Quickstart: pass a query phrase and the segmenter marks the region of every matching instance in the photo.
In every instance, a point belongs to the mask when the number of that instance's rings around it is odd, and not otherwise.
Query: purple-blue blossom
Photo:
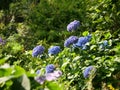
[[[90,41],[91,37],[91,35],[89,35],[85,37],[80,37],[77,42],[77,43],[74,44],[75,47],[79,47],[83,49],[86,49],[86,45],[85,44]]]
[[[39,55],[43,53],[45,48],[44,47],[39,45],[40,46],[36,46],[33,50],[32,55],[33,57],[37,57]]]
[[[51,73],[55,70],[55,66],[52,64],[50,64],[46,66],[46,73]]]
[[[67,25],[67,31],[71,32],[72,31],[76,30],[80,25],[80,21],[75,20],[71,22]]]
[[[84,78],[88,78],[90,74],[93,69],[95,70],[93,66],[89,66],[87,67],[86,67],[83,73]],[[94,72],[95,72],[95,71],[94,70]]]
[[[35,79],[38,83],[42,84],[46,81],[50,81],[57,80],[62,74],[63,73],[59,70],[57,70],[51,73],[47,73],[44,75],[35,77]]]
[[[45,76],[39,76],[35,77],[35,79],[38,83],[43,84],[45,82],[46,78]]]
[[[48,49],[48,53],[51,55],[57,54],[61,51],[60,46],[52,46],[52,47]]]
[[[77,42],[78,41],[78,37],[76,36],[71,36],[65,40],[64,45],[66,47],[68,47],[73,44]]]
[[[46,80],[49,81],[55,80],[59,78],[62,74],[63,73],[59,70],[56,70],[58,71],[54,71],[53,73],[48,73],[44,76],[46,76]]]

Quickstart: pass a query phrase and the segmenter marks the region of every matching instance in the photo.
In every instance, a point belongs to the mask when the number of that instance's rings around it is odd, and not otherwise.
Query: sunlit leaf
[[[48,82],[47,85],[48,89],[51,90],[63,90],[61,86],[56,82]]]

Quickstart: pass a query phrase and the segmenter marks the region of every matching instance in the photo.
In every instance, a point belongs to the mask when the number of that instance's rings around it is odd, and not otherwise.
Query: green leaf
[[[92,50],[96,48],[97,46],[96,45],[92,45],[90,48],[90,50]]]
[[[85,36],[89,35],[89,31],[85,31],[81,34],[84,36]]]
[[[14,70],[15,69],[13,73],[14,76],[17,77],[21,76],[21,75],[25,74],[25,71],[22,67],[18,66],[14,66]]]
[[[106,40],[107,39],[108,39],[112,37],[111,33],[109,32],[108,32],[104,34]]]
[[[61,69],[64,71],[66,67],[69,63],[69,60],[64,59],[64,63],[62,64]]]
[[[61,86],[56,82],[48,82],[47,85],[48,89],[51,90],[63,90]]]
[[[11,73],[12,72],[12,68],[6,68],[8,69],[3,68],[0,68],[0,77],[2,77],[9,76]]]
[[[2,64],[6,61],[3,57],[1,60],[0,58],[0,64]]]
[[[14,83],[12,82],[14,81],[10,80],[5,83],[7,87],[9,87]]]
[[[11,66],[10,68],[9,64],[5,64],[1,66],[0,69],[0,77],[11,76],[9,75],[13,76],[18,77],[24,74],[25,72],[25,71],[22,67],[18,66]]]
[[[6,61],[11,57],[12,57],[12,55],[8,55],[5,57],[0,59],[0,64],[2,64]]]
[[[104,17],[107,22],[111,21],[110,20],[110,17],[106,16]]]
[[[97,13],[101,12],[100,9],[95,9]]]

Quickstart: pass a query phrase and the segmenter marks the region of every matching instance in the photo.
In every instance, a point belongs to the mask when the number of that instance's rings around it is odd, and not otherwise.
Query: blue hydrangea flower
[[[52,64],[50,64],[46,66],[46,73],[51,73],[55,70],[55,66]]]
[[[70,32],[75,30],[80,26],[80,22],[76,20],[73,21],[67,25],[67,31],[69,31]]]
[[[78,37],[76,36],[71,36],[65,40],[64,45],[66,47],[68,47],[72,44],[76,43],[78,41]]]
[[[54,46],[48,49],[48,53],[52,55],[55,54],[57,54],[61,51],[60,46]]]
[[[95,70],[93,66],[90,66],[86,67],[86,68],[83,73],[84,78],[88,78],[90,74],[93,69]],[[95,71],[94,70],[94,72],[95,72]]]
[[[83,49],[86,49],[86,45],[85,45],[88,41],[89,43],[90,38],[91,40],[91,35],[89,35],[85,37],[80,37],[77,42],[77,43],[74,44],[75,47],[79,47]]]
[[[43,53],[45,48],[42,46],[36,46],[33,50],[32,55],[33,57],[37,57],[39,55]]]

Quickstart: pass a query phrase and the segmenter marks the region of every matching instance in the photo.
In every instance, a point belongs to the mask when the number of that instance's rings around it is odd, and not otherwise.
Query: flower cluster
[[[73,44],[77,42],[78,41],[78,37],[76,36],[71,36],[65,40],[64,45],[66,47],[68,47]]]
[[[76,20],[73,21],[67,25],[67,31],[69,31],[70,32],[75,30],[80,26],[80,22]]]
[[[63,73],[59,70],[54,70],[56,69],[54,65],[52,64],[50,64],[46,66],[45,69],[45,73],[44,75],[40,75],[40,70],[39,70],[35,73],[39,75],[36,77],[35,76],[35,80],[39,83],[42,84],[46,81],[48,81],[57,80],[62,74]],[[64,41],[64,47],[70,47],[70,45],[73,45],[75,47],[79,47],[83,49],[87,48],[86,47],[86,43],[90,41],[91,37],[91,35],[90,35],[83,37],[79,37],[79,38],[76,36],[71,36]],[[74,21],[70,23],[67,27],[67,30],[70,31],[76,30],[80,25],[80,22],[76,20],[74,20]],[[61,51],[60,46],[53,46],[48,49],[48,54],[53,55],[57,54]],[[33,49],[33,54],[31,55],[36,56],[43,53],[44,49],[44,47],[42,46],[38,46]],[[92,66],[87,67],[84,71],[83,74],[83,76],[86,78],[88,78],[91,73],[92,70],[94,70],[94,67]],[[106,43],[105,44],[106,46]]]
[[[45,76],[39,76],[35,77],[35,79],[38,83],[43,84],[45,82],[46,78]]]
[[[87,67],[86,68],[83,73],[84,78],[88,78],[91,73],[92,70],[94,70],[94,74],[96,70],[93,66],[89,66]]]
[[[40,70],[37,70],[36,74],[39,75],[35,77],[35,79],[38,83],[42,84],[46,81],[50,81],[57,80],[62,74],[63,73],[59,70],[56,70],[55,72],[55,68],[53,64],[48,65],[46,67],[46,72],[48,72],[43,75],[39,76],[40,72]]]
[[[45,48],[42,46],[36,46],[33,50],[32,55],[33,57],[37,57],[39,55],[43,53]]]
[[[60,51],[60,46],[54,46],[48,49],[48,53],[51,55],[58,54],[61,50]]]
[[[42,84],[46,81],[50,81],[57,80],[62,74],[63,73],[59,70],[56,70],[58,71],[54,71],[53,73],[48,73],[44,75],[35,77],[35,79],[38,83]]]
[[[59,70],[55,71],[53,73],[49,73],[45,74],[47,82],[48,81],[57,80],[62,74],[63,73]]]
[[[50,64],[46,66],[46,73],[51,73],[55,70],[55,66],[52,64]]]
[[[89,35],[85,37],[80,37],[77,42],[78,43],[76,43],[72,46],[83,48],[81,49],[86,49],[86,43],[89,42],[90,38],[91,40],[91,35]]]
[[[37,46],[33,49],[32,54],[33,57],[37,57],[37,56],[42,54],[44,52],[45,48],[44,47],[39,45],[40,46]],[[57,54],[61,51],[60,46],[53,46],[48,49],[48,54],[53,55]]]

